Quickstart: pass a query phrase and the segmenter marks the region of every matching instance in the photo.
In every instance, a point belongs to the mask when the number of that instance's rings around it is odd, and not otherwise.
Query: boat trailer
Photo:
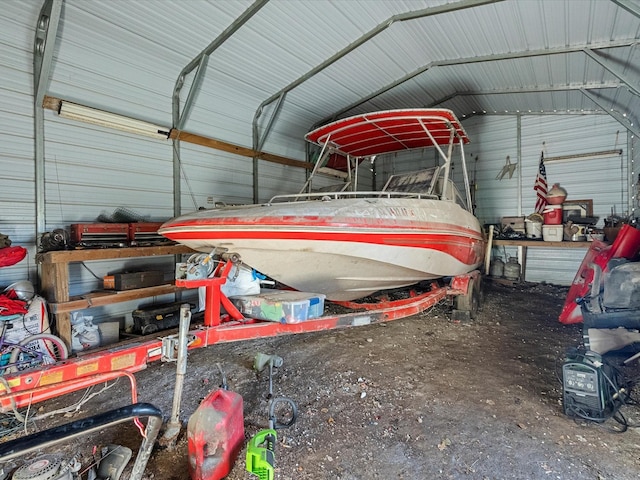
[[[481,274],[478,270],[452,278],[448,287],[433,282],[429,291],[421,293],[408,289],[408,298],[397,300],[383,299],[375,303],[335,302],[353,311],[340,314],[333,314],[292,324],[244,318],[234,305],[220,290],[234,264],[234,258],[220,264],[213,277],[199,280],[176,280],[176,286],[188,288],[206,287],[204,323],[189,332],[189,350],[222,343],[367,325],[391,321],[421,313],[447,298],[454,299],[454,319],[473,319],[479,306]],[[146,368],[149,362],[168,359],[177,342],[175,334],[162,338],[145,338],[122,342],[113,347],[73,358],[32,370],[5,375],[0,385],[0,413],[8,413],[27,406],[121,377],[127,377],[130,383],[132,404],[137,402],[137,391],[136,380],[133,374]],[[227,313],[221,315],[221,305]]]

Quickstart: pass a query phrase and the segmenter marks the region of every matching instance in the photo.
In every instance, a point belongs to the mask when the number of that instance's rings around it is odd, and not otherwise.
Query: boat
[[[401,288],[427,280],[464,274],[475,270],[483,261],[485,240],[479,222],[472,212],[469,179],[464,160],[464,145],[469,140],[459,121],[449,109],[424,109],[391,110],[358,115],[336,121],[309,132],[305,137],[320,153],[308,180],[298,194],[276,196],[266,203],[249,205],[221,206],[180,216],[162,224],[159,233],[196,251],[235,254],[245,265],[295,290],[324,294],[328,300],[349,301],[366,297],[378,291]],[[359,191],[357,184],[357,165],[361,160],[404,151],[420,151],[433,147],[438,153],[438,163],[418,171],[393,175],[380,191]],[[335,165],[336,155],[343,158],[347,168],[328,170],[346,180],[339,188],[323,188],[314,192],[312,180],[327,171],[326,162],[331,158]],[[455,171],[464,185],[465,194],[461,194],[452,178],[453,153],[458,151],[462,168]]]

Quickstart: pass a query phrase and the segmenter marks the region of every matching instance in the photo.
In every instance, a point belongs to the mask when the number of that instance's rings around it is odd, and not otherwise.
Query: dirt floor
[[[558,375],[565,351],[581,344],[581,325],[565,326],[556,321],[568,289],[544,284],[504,285],[485,280],[483,309],[473,322],[454,322],[445,304],[413,317],[382,324],[214,346],[190,352],[180,416],[185,424],[174,448],[156,446],[145,471],[144,479],[188,480],[186,421],[206,395],[220,384],[217,362],[225,369],[230,389],[243,396],[246,440],[268,425],[268,374],[252,369],[257,353],[276,354],[284,360],[273,376],[274,395],[295,399],[300,416],[292,427],[279,430],[275,451],[277,480],[442,479],[635,479],[640,477],[640,430],[632,427],[623,433],[614,432],[615,421],[587,425],[563,415],[562,388]],[[156,362],[137,375],[139,401],[154,403],[169,418],[172,405],[175,364]],[[133,427],[123,423],[88,438],[76,439],[68,448],[83,457],[83,467],[89,464],[92,446],[112,442],[131,447],[135,452],[141,441]],[[38,428],[75,419],[129,403],[131,389],[122,381],[88,401],[71,416],[36,422]],[[227,479],[248,480],[256,477],[246,472],[244,447]],[[62,406],[58,400],[42,404],[40,413]],[[638,376],[637,364],[624,370],[629,377]],[[121,478],[128,478],[132,461]],[[620,363],[627,355],[610,361]]]

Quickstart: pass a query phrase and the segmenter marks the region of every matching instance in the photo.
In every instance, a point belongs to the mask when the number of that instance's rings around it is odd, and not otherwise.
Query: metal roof
[[[636,134],[640,112],[640,53],[637,48],[640,31],[640,4],[634,0],[475,0],[446,1],[430,0],[259,0],[191,1],[159,0],[133,1],[65,0],[51,72],[48,94],[164,125],[176,125],[172,113],[172,97],[181,71],[214,41],[196,96],[186,99],[195,77],[195,69],[184,76],[179,108],[191,107],[183,129],[246,146],[258,142],[264,151],[290,155],[291,141],[300,142],[307,131],[326,122],[370,111],[406,108],[440,108],[452,110],[461,120],[478,114],[607,112]],[[254,120],[259,136],[252,138]]]

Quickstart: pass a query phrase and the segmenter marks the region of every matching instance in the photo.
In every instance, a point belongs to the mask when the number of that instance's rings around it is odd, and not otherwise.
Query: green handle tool
[[[277,436],[275,429],[272,428],[259,431],[248,443],[246,457],[246,470],[258,476],[259,480],[274,480],[275,476],[274,468],[275,464],[275,456],[274,452]]]
[[[246,471],[258,476],[259,480],[275,480],[275,447],[277,438],[276,429],[291,427],[297,419],[297,406],[292,399],[285,397],[272,398],[272,384],[273,366],[278,367],[282,365],[282,359],[274,355],[257,354],[253,367],[259,372],[269,364],[269,405],[268,409],[269,417],[268,429],[261,430],[250,440],[247,446],[246,461]],[[284,405],[288,411],[288,421],[284,423],[277,422],[276,407]]]

